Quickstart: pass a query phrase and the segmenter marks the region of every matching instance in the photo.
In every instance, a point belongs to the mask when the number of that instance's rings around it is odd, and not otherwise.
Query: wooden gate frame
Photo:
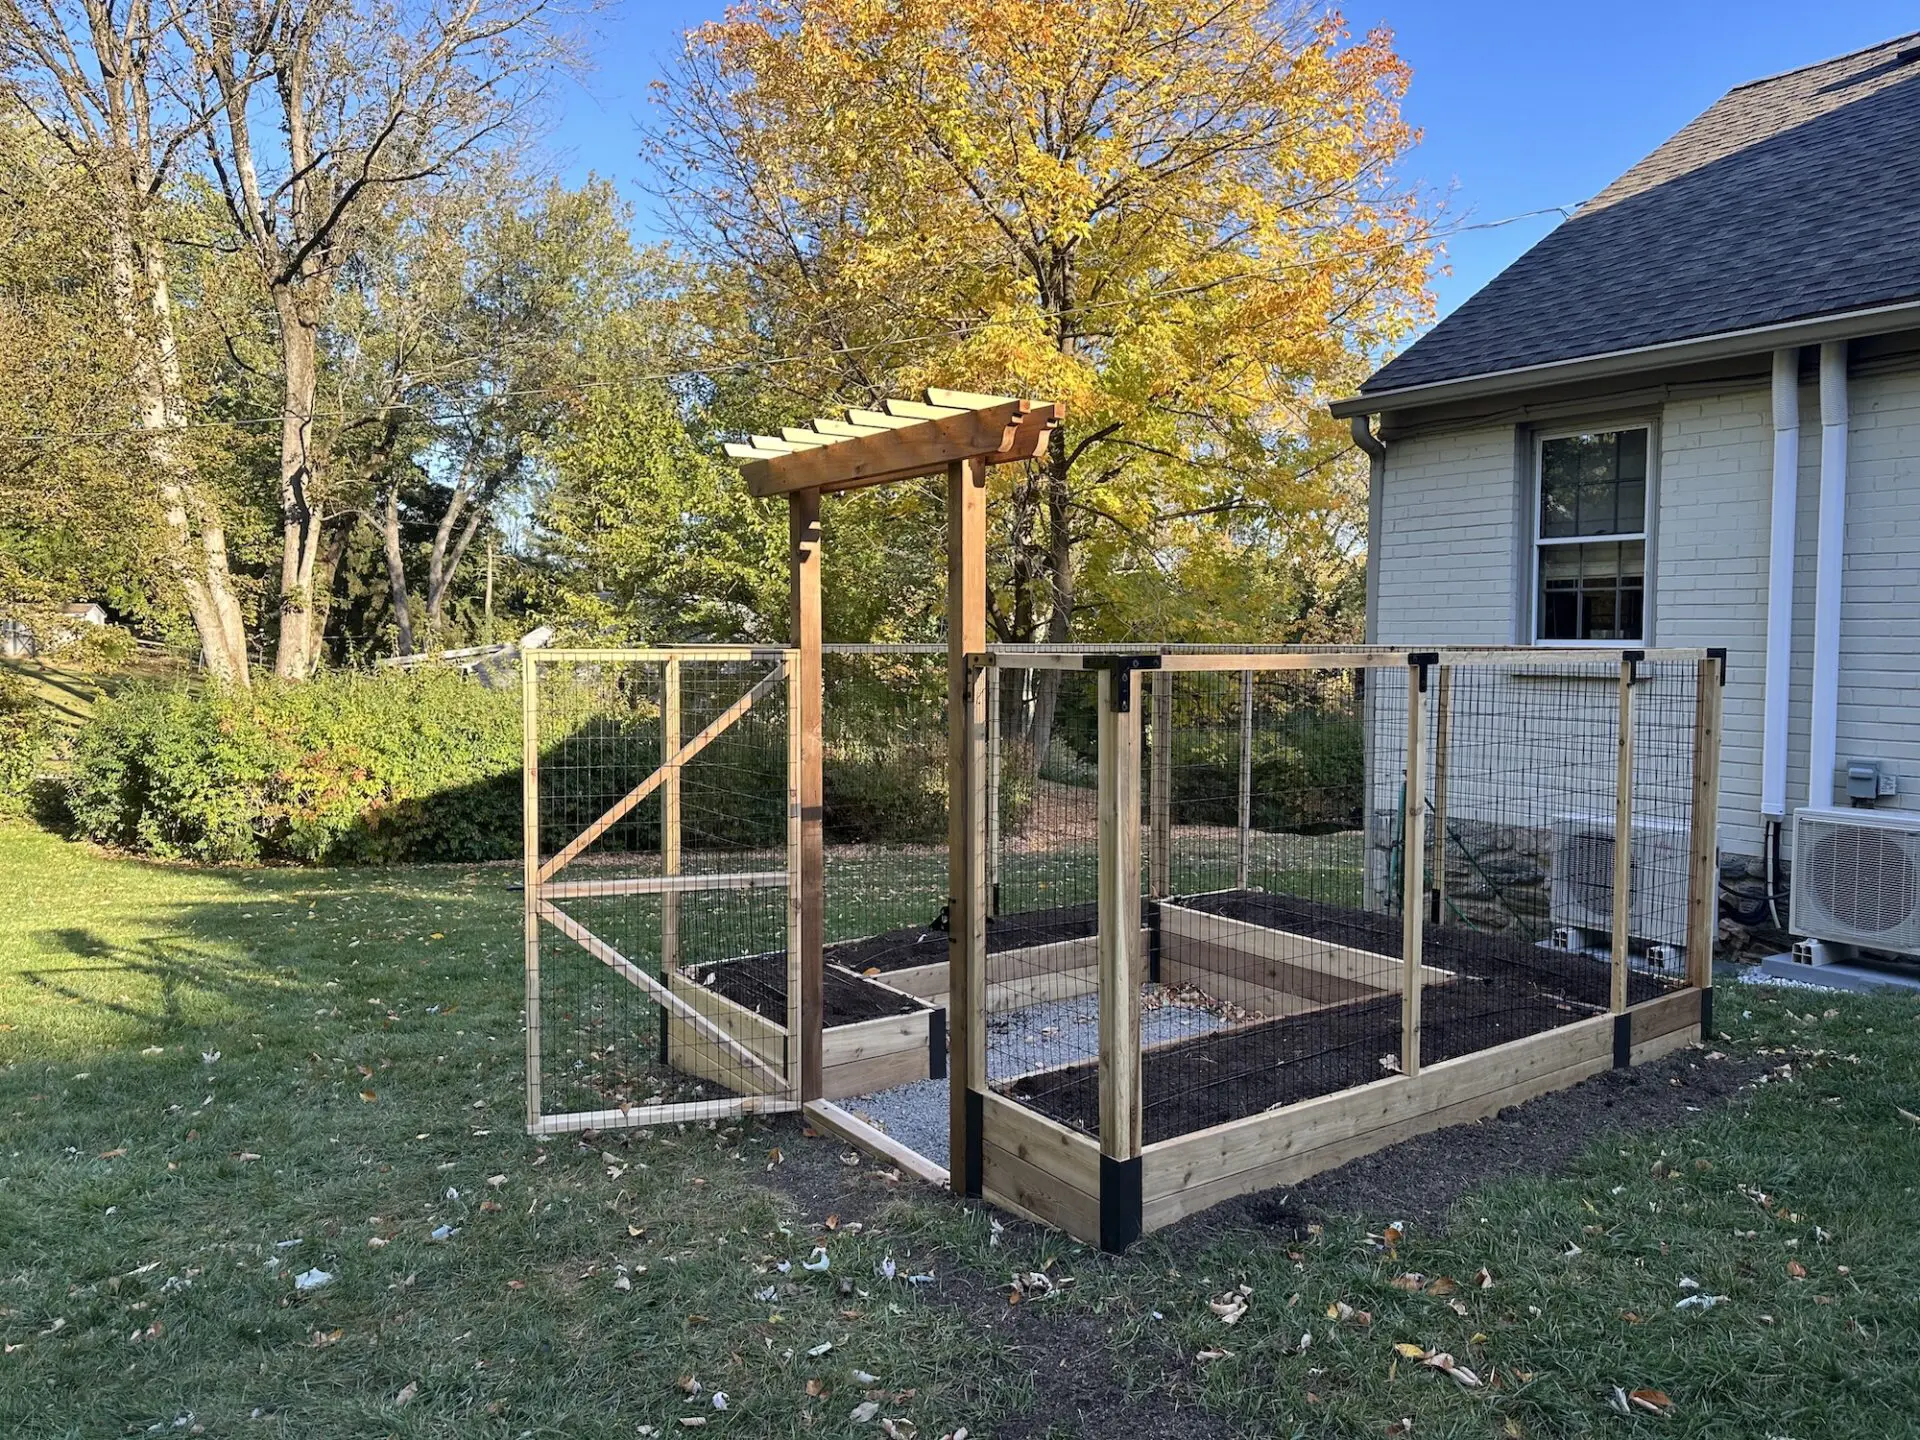
[[[542,649],[522,651],[523,785],[523,896],[528,1134],[543,1135],[788,1111],[799,1108],[797,1068],[790,1053],[782,1070],[776,1069],[561,908],[557,901],[650,893],[662,896],[662,967],[677,968],[679,899],[688,892],[783,887],[788,891],[788,1034],[804,1034],[804,1017],[797,971],[801,954],[802,896],[800,883],[802,735],[798,654],[790,649],[745,645],[663,648]],[[543,1114],[541,1059],[541,924],[550,925],[770,1085],[768,1094],[704,1101],[622,1107],[561,1115]],[[662,761],[652,772],[549,858],[541,859],[539,815],[539,666],[567,664],[659,664],[665,668]],[[681,768],[783,684],[788,704],[787,864],[784,870],[697,875],[681,874]],[[569,864],[656,790],[662,791],[662,875],[571,881],[559,877]],[[701,662],[772,662],[770,671],[696,735],[681,740],[681,666]],[[811,1013],[816,1049],[820,1010],[816,1003]]]

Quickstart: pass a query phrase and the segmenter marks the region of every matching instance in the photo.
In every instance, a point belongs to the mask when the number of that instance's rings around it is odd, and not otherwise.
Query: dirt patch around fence
[[[766,954],[739,958],[704,966],[690,967],[687,974],[720,995],[778,1024],[787,1023],[787,960],[785,954]],[[824,1027],[829,1029],[877,1018],[915,1013],[925,1007],[911,997],[828,965],[823,976]]]
[[[1395,993],[1250,1023],[1147,1051],[1142,1060],[1143,1124],[1146,1143],[1171,1138],[1383,1078],[1395,1070],[1401,1046],[1401,999]],[[1432,926],[1424,937],[1423,962],[1454,972],[1454,980],[1426,985],[1422,996],[1421,1064],[1439,1063],[1605,1013],[1610,997],[1610,967],[1601,960],[1453,927]],[[1288,897],[1239,890],[1181,901],[1188,908],[1390,956],[1401,951],[1398,918]],[[1084,1063],[1022,1077],[1007,1092],[1055,1120],[1093,1133],[1098,1127],[1098,1065]],[[1655,975],[1634,974],[1628,989],[1631,1003],[1669,993],[1674,984]]]

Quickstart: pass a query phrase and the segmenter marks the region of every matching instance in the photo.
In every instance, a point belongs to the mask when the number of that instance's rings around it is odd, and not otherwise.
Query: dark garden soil
[[[729,960],[708,966],[690,968],[688,974],[721,995],[778,1024],[787,1023],[787,962],[785,954],[764,954]],[[911,997],[830,966],[826,966],[823,978],[824,1027],[829,1029],[881,1017],[912,1014],[924,1007]]]
[[[947,961],[949,932],[944,923],[925,927],[907,927],[863,938],[837,942],[824,947],[827,960],[858,972],[874,969],[883,973]],[[987,949],[990,954],[1094,935],[1097,929],[1096,907],[1092,902],[989,918],[987,930]]]
[[[1381,1062],[1400,1053],[1401,1001],[1395,994],[1231,1028],[1148,1051],[1142,1065],[1144,1139],[1152,1143],[1381,1078],[1390,1072]],[[1609,1004],[1610,972],[1606,962],[1455,927],[1429,926],[1422,941],[1424,962],[1455,972],[1456,979],[1422,990],[1421,1063],[1438,1063],[1603,1013]],[[1400,954],[1400,923],[1395,917],[1287,897],[1240,890],[1182,901],[1190,908],[1388,955]],[[1056,1120],[1092,1132],[1098,1124],[1098,1065],[1091,1062],[1023,1077],[1008,1092]],[[1637,973],[1630,978],[1630,1002],[1653,999],[1673,987],[1661,978]]]

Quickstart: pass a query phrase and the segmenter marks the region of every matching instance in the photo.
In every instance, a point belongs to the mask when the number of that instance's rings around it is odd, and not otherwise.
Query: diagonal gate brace
[[[764,1060],[655,978],[547,900],[536,903],[540,917],[695,1029],[767,1083],[771,1091],[778,1092],[788,1089],[786,1078],[766,1064]]]

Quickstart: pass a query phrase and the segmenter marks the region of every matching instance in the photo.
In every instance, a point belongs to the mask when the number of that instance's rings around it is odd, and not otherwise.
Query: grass
[[[1331,1217],[1311,1234],[1202,1221],[1149,1239],[1118,1261],[1018,1224],[995,1237],[982,1212],[839,1165],[839,1148],[784,1121],[534,1145],[521,1134],[518,904],[507,867],[206,871],[117,860],[16,825],[0,832],[0,1338],[0,1433],[11,1435],[630,1436],[701,1417],[703,1435],[876,1435],[850,1418],[873,1372],[884,1415],[910,1418],[928,1440],[964,1423],[975,1434],[1378,1435],[1408,1416],[1415,1436],[1842,1436],[1910,1434],[1920,1406],[1920,1124],[1920,1025],[1913,1002],[1722,989],[1723,1049],[1792,1070],[1681,1132],[1604,1136],[1569,1174],[1495,1183],[1466,1196],[1447,1227],[1415,1229],[1391,1255],[1366,1239],[1384,1217]],[[860,886],[904,912],[898,866],[876,856],[840,862],[845,925],[860,924]],[[1078,1278],[1064,1297],[1009,1311],[1001,1291],[1010,1270],[1043,1267]],[[1471,1390],[1392,1348],[1444,1349],[1487,1382]],[[1671,1415],[1612,1413],[1613,1386],[1671,1396]],[[1254,1291],[1246,1318],[1227,1328],[1207,1302],[1244,1283]],[[771,1268],[820,1242],[833,1262],[826,1276]],[[1451,1297],[1393,1287],[1407,1271],[1456,1277]],[[1728,1300],[1708,1311],[1675,1311],[1683,1277]],[[304,1296],[290,1276],[314,1266],[336,1279]],[[887,1255],[929,1286],[875,1278]],[[1326,1317],[1337,1303],[1372,1312],[1371,1325]],[[821,1228],[830,1207],[867,1225]]]

